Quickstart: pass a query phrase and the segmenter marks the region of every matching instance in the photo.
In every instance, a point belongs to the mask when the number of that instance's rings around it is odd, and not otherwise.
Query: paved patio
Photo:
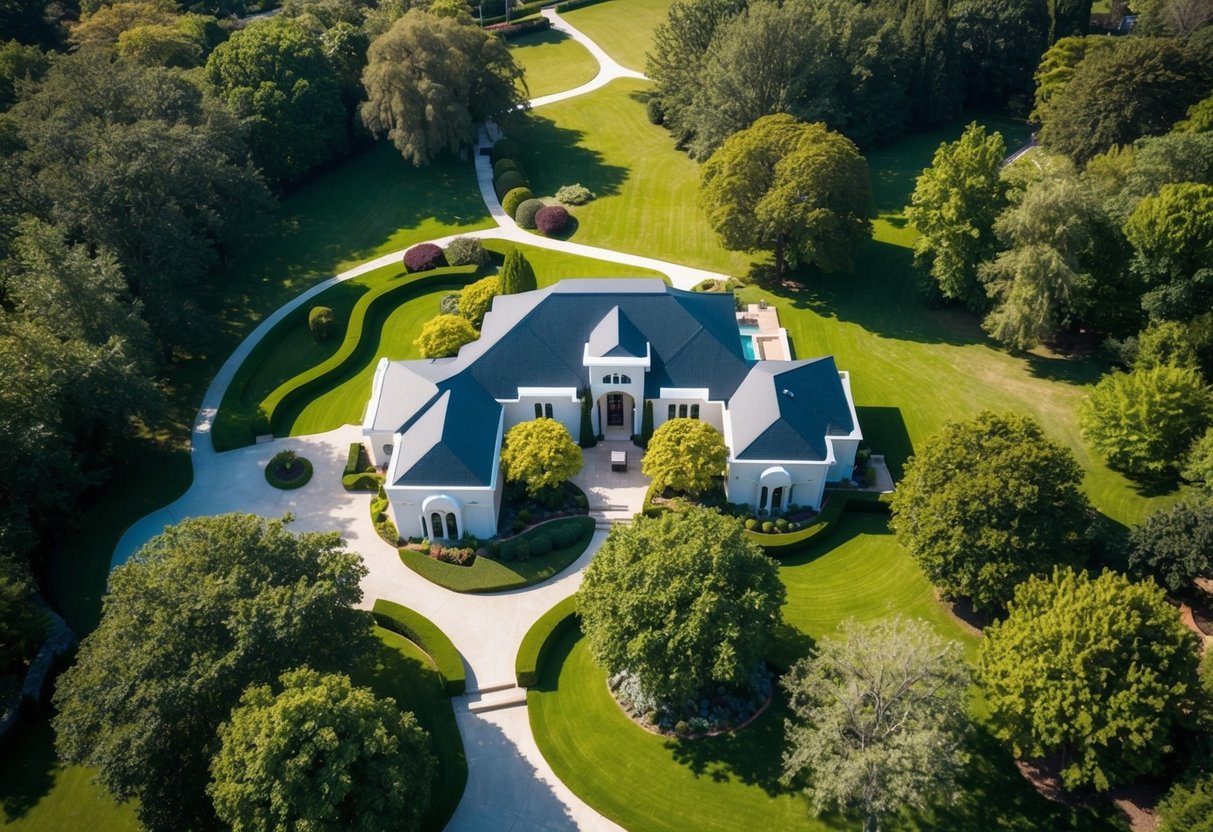
[[[641,510],[650,480],[641,473],[641,457],[644,451],[629,441],[600,441],[595,447],[583,450],[583,468],[572,480],[586,493],[589,500],[590,515],[603,527],[613,522],[629,523],[633,516]],[[624,452],[627,456],[627,472],[612,471],[611,457],[612,452]]]

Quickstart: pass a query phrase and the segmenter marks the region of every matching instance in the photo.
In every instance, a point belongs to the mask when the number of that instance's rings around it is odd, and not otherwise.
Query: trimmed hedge
[[[494,184],[495,192],[499,200],[503,200],[508,193],[516,189],[523,189],[527,188],[529,184],[525,175],[520,170],[509,170],[494,179]]]
[[[456,283],[465,284],[476,275],[477,266],[439,268],[412,279],[389,284],[367,293],[358,299],[350,315],[344,340],[335,354],[323,362],[285,382],[269,394],[262,403],[271,427],[276,433],[285,429],[280,423],[284,414],[297,404],[316,396],[316,391],[329,385],[349,371],[351,366],[363,360],[368,340],[364,337],[367,323],[379,312],[389,312],[403,302],[399,295]],[[279,326],[290,324],[289,318]]]
[[[888,513],[890,495],[867,492],[834,491],[830,493],[823,508],[810,526],[790,533],[768,534],[746,529],[745,536],[761,546],[766,554],[776,559],[798,553],[812,544],[818,543],[834,532],[843,513],[849,511],[876,513]]]
[[[336,324],[334,311],[328,306],[315,306],[309,311],[308,324],[311,335],[318,342],[324,341],[330,337]]]
[[[491,151],[490,159],[494,164],[504,158],[514,158],[520,153],[521,147],[516,141],[507,137],[503,137],[493,144]]]
[[[532,230],[536,228],[535,216],[544,207],[544,203],[538,199],[528,199],[519,204],[514,215],[515,222],[523,229]]]
[[[342,477],[342,483],[343,487],[346,491],[357,492],[377,492],[383,481],[380,474],[364,472],[360,473],[347,474]]]
[[[518,162],[511,158],[502,158],[493,163],[492,170],[494,178],[500,177],[506,172],[512,170],[521,172],[522,169]]]
[[[539,679],[538,669],[542,664],[550,645],[556,641],[573,627],[580,625],[576,612],[576,596],[570,596],[560,602],[538,619],[527,632],[522,641],[516,659],[516,682],[519,687],[528,688],[538,683]]]
[[[533,200],[534,196],[530,189],[525,187],[520,187],[509,191],[501,201],[503,211],[513,219],[519,207],[525,202]]]
[[[547,236],[558,233],[567,226],[569,219],[569,212],[561,205],[548,205],[539,210],[535,217],[536,228]]]
[[[442,248],[433,243],[422,243],[407,250],[403,257],[403,263],[407,271],[411,273],[433,270],[447,265]]]
[[[349,475],[361,472],[361,458],[363,450],[363,444],[360,442],[351,442],[349,448],[347,455],[347,461],[342,475]]]
[[[301,473],[293,479],[280,478],[274,471],[274,469],[285,452],[279,452],[267,464],[264,470],[265,479],[271,486],[283,490],[292,490],[300,488],[311,480],[313,473],[313,467],[310,461],[300,456],[296,456],[296,461],[302,465]]]
[[[411,640],[432,658],[443,681],[444,689],[448,696],[458,696],[466,691],[466,674],[461,656],[447,635],[430,620],[415,611],[385,599],[377,599],[372,608],[372,615],[379,626],[397,633]]]

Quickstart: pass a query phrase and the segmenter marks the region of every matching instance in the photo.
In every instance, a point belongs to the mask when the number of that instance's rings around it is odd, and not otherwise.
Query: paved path
[[[470,768],[467,788],[448,829],[469,832],[582,829],[601,832],[620,828],[585,804],[560,782],[537,749],[521,692],[514,688],[514,661],[523,636],[538,617],[575,591],[610,522],[625,522],[639,509],[646,485],[639,472],[638,448],[629,453],[630,471],[623,479],[610,477],[605,454],[591,452],[578,480],[590,495],[600,527],[581,559],[552,580],[523,590],[485,595],[464,595],[437,587],[402,565],[395,549],[379,538],[369,518],[369,495],[346,493],[340,483],[350,442],[361,440],[360,425],[347,425],[323,434],[286,438],[216,454],[209,437],[212,421],[238,368],[264,336],[287,315],[334,285],[401,260],[403,250],[371,260],[311,287],[263,320],[224,362],[205,393],[192,430],[191,460],[195,477],[189,490],[173,503],[139,520],[122,535],[111,562],[117,566],[168,525],[189,517],[240,511],[272,517],[292,512],[296,531],[339,531],[351,549],[362,554],[369,572],[363,581],[364,607],[383,597],[413,608],[442,627],[462,654],[468,674],[468,694],[452,700]],[[489,157],[476,154],[478,184],[496,227],[460,235],[522,243],[665,273],[676,287],[688,289],[704,279],[727,276],[664,261],[544,237],[522,230],[503,212],[494,192]],[[549,9],[542,12],[559,29],[584,45],[599,62],[600,71],[588,84],[530,102],[535,107],[591,92],[616,79],[645,77],[614,62],[600,47]],[[314,463],[313,479],[301,489],[280,492],[264,480],[264,468],[275,452],[291,447]],[[456,234],[431,241],[445,246]],[[508,707],[484,710],[499,701]]]

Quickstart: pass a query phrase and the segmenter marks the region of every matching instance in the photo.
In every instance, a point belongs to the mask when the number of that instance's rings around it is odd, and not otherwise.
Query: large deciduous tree
[[[737,520],[708,509],[694,508],[653,519],[640,517],[633,525],[615,527],[589,566],[577,595],[577,610],[594,660],[611,675],[627,671],[647,694],[664,701],[681,700],[717,686],[745,684],[769,648],[781,615],[780,611],[786,592],[778,577],[776,564],[748,540]]]
[[[1124,233],[1136,252],[1132,268],[1148,288],[1141,303],[1153,318],[1187,319],[1209,309],[1213,302],[1213,184],[1189,183],[1163,185],[1156,194],[1140,201],[1124,225]]]
[[[440,314],[429,320],[423,325],[418,337],[413,343],[424,358],[440,358],[456,355],[462,346],[477,339],[478,333],[468,320],[463,316],[454,314]]]
[[[235,832],[254,832],[271,829],[306,829],[318,832],[401,830],[417,830],[429,798],[436,765],[428,736],[411,713],[402,712],[393,700],[377,698],[371,690],[352,686],[348,676],[300,668],[281,675],[279,692],[267,685],[250,687],[219,732],[221,745],[211,764],[213,781],[208,789],[220,819]]]
[[[864,832],[877,832],[879,817],[908,809],[924,809],[932,798],[951,790],[968,757],[961,747],[967,727],[966,701],[969,673],[959,644],[940,638],[926,622],[898,617],[864,625],[848,619],[840,625],[838,634],[819,640],[812,655],[795,663],[782,682],[795,718],[784,722],[789,749],[782,756],[785,781],[803,781],[816,811],[857,809],[865,818]]]
[[[506,433],[501,456],[503,472],[507,480],[523,484],[531,495],[536,495],[545,490],[557,487],[580,471],[583,461],[581,448],[574,442],[563,424],[550,418],[540,418],[518,423]]]
[[[1195,369],[1163,365],[1128,373],[1114,372],[1101,379],[1081,405],[1079,420],[1083,435],[1113,468],[1132,475],[1147,477],[1170,477],[1183,465],[1184,457],[1196,438],[1202,435],[1213,416],[1213,395]]]
[[[728,249],[746,251],[773,250],[776,275],[781,275],[789,258],[830,271],[848,268],[855,248],[870,236],[871,189],[867,163],[850,140],[818,123],[805,124],[786,114],[761,117],[749,128],[728,138],[702,168],[700,197],[709,220]]]
[[[691,494],[698,494],[708,490],[718,483],[727,463],[728,451],[721,434],[711,425],[698,419],[669,419],[653,432],[642,460],[642,473],[651,479],[653,489],[659,493],[667,488]]]
[[[967,84],[967,100],[970,105],[987,104],[1003,105],[1009,102],[1018,106],[1025,104],[1032,91],[1033,73],[1048,45],[1050,24],[1048,0],[959,0],[951,5],[949,14],[954,23],[954,47],[962,56]]]
[[[46,631],[46,616],[33,601],[34,583],[23,560],[0,551],[0,673],[6,673],[18,662],[34,653],[40,640]]]
[[[1190,589],[1197,578],[1213,579],[1213,503],[1202,501],[1182,501],[1171,507],[1151,514],[1143,524],[1134,528],[1131,533],[1130,569],[1141,575],[1154,577],[1161,585],[1174,592]]]
[[[218,730],[249,685],[272,683],[286,670],[304,663],[322,671],[343,670],[373,647],[367,614],[353,607],[362,597],[359,581],[367,573],[358,555],[344,550],[338,534],[290,534],[281,521],[267,521],[252,515],[231,514],[183,521],[149,542],[130,561],[112,571],[100,626],[82,641],[77,662],[62,675],[55,694],[57,749],[66,761],[96,767],[100,784],[118,800],[139,798],[139,819],[152,830],[217,828],[216,817],[206,791],[210,761],[219,748]]]
[[[999,610],[1011,597],[1016,585],[1032,575],[1048,575],[1055,564],[1081,564],[1085,559],[1083,535],[1090,523],[1090,507],[1079,489],[1083,474],[1069,450],[1046,438],[1038,424],[1023,416],[984,411],[968,421],[948,423],[926,440],[907,463],[904,478],[893,495],[891,527],[925,571],[928,579],[950,596],[968,596],[980,610]]]
[[[1213,832],[1213,774],[1207,773],[1190,783],[1179,782],[1172,787],[1157,807],[1158,832]]]
[[[388,31],[371,43],[363,79],[368,99],[360,108],[364,124],[376,135],[386,134],[403,155],[417,165],[425,164],[444,152],[457,153],[474,144],[480,124],[487,119],[506,120],[526,102],[522,68],[516,63],[502,39],[475,26],[413,9],[393,24]]]
[[[246,128],[252,158],[271,180],[282,182],[294,180],[346,150],[346,121],[337,72],[326,57],[321,38],[290,18],[281,16],[251,23],[215,49],[206,63],[206,78],[214,90]]]
[[[1001,162],[1007,151],[1001,133],[987,134],[985,129],[973,121],[956,142],[940,144],[931,163],[918,178],[906,215],[919,233],[914,249],[916,265],[928,273],[943,297],[960,301],[973,311],[988,307],[987,295],[978,279],[978,266],[998,249],[993,223],[1007,203],[1007,187],[999,175]]]
[[[1108,570],[1093,580],[1084,573],[1058,569],[1051,578],[1033,577],[1018,587],[1006,618],[986,628],[978,669],[995,735],[1011,744],[1016,757],[1038,758],[1059,754],[1062,782],[1069,788],[1092,786],[1101,791],[1144,774],[1158,774],[1174,745],[1175,733],[1193,702],[1198,681],[1196,641],[1154,582],[1136,583]]]

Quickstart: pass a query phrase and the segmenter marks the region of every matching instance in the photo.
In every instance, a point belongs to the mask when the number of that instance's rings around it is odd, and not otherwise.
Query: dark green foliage
[[[1186,114],[1187,108],[1208,92],[1209,67],[1202,67],[1198,57],[1178,42],[1166,39],[1133,37],[1117,40],[1114,48],[1099,49],[1086,55],[1074,68],[1070,80],[1037,110],[1041,121],[1040,139],[1045,146],[1066,154],[1081,164],[1114,145],[1127,145],[1140,137],[1165,133]]]
[[[480,239],[472,237],[457,237],[448,244],[444,250],[446,262],[452,266],[474,265],[479,266],[487,264],[489,258]]]
[[[40,80],[50,66],[50,58],[37,46],[21,44],[16,40],[10,40],[6,43],[0,43],[0,113],[8,109],[16,99],[17,86],[22,82]]]
[[[649,694],[663,700],[681,699],[721,684],[744,684],[766,653],[781,618],[780,609],[786,593],[774,563],[745,538],[741,526],[735,520],[708,509],[695,508],[654,519],[640,518],[631,526],[615,526],[586,571],[577,599],[577,609],[592,655],[611,674],[627,670]]]
[[[1187,319],[1195,313],[1207,311],[1213,303],[1213,185],[1192,183],[1162,185],[1157,194],[1142,199],[1125,223],[1124,233],[1136,252],[1131,268],[1148,289],[1142,298],[1142,305],[1153,318]]]
[[[966,83],[966,102],[971,105],[1002,105],[1010,103],[1013,108],[1025,113],[1030,107],[1034,71],[1049,42],[1049,10],[1047,0],[959,0],[951,6],[949,14],[954,22],[955,48],[961,57]]]
[[[532,230],[536,228],[536,216],[541,209],[544,208],[544,203],[538,199],[529,199],[520,203],[517,207],[513,215],[516,222],[520,228]]]
[[[6,554],[0,554],[0,674],[8,672],[17,662],[32,657],[45,633],[47,621],[45,613],[36,605],[33,598],[34,584],[24,563]]]
[[[525,202],[533,200],[534,196],[530,189],[526,187],[515,187],[504,194],[501,198],[501,203],[503,211],[510,217],[515,217],[519,206]],[[507,172],[507,176],[515,172]]]
[[[490,159],[495,163],[503,159],[512,159],[517,157],[523,148],[514,140],[506,137],[500,139],[492,146]]]
[[[537,286],[537,280],[533,268],[520,249],[512,247],[506,253],[503,265],[499,272],[501,294],[513,294],[535,290]]]
[[[316,341],[325,341],[332,335],[336,322],[334,312],[330,307],[322,306],[316,306],[309,311],[308,320],[309,332]]]
[[[503,199],[511,191],[515,189],[524,189],[529,185],[526,177],[520,170],[508,170],[503,173],[495,177],[494,182],[495,191],[499,199]]]
[[[499,177],[508,171],[522,171],[521,167],[515,160],[508,158],[501,158],[493,163],[492,170],[494,178]]]
[[[644,403],[642,415],[642,424],[640,434],[640,446],[646,449],[653,435],[654,430],[653,411],[653,404],[651,400],[646,399]]]
[[[1069,450],[1046,438],[1038,424],[1022,416],[985,411],[965,422],[950,422],[917,448],[893,497],[891,526],[930,579],[950,597],[968,596],[979,610],[998,610],[1009,601],[1016,585],[1032,575],[1048,575],[1056,564],[1082,565],[1086,555],[1082,537],[1090,523],[1090,508],[1079,487],[1083,474]]]
[[[587,387],[581,394],[581,409],[578,444],[583,448],[591,448],[597,444],[597,437],[593,428],[592,414],[593,410],[593,403],[591,399],[590,391]]]
[[[1176,783],[1157,806],[1158,832],[1213,832],[1213,776],[1206,774],[1192,783]]]
[[[1196,640],[1154,582],[1136,583],[1121,575],[1106,571],[1095,579],[1068,569],[1058,569],[1050,579],[1033,577],[1018,587],[1006,618],[986,627],[979,667],[994,735],[1010,743],[1017,757],[1061,756],[1061,780],[1069,790],[1092,785],[1100,792],[1144,774],[1161,774],[1187,710],[1192,707],[1198,684]]]
[[[1129,566],[1138,575],[1152,577],[1171,592],[1184,592],[1192,588],[1194,580],[1198,578],[1213,579],[1213,504],[1206,501],[1189,502],[1184,501],[1149,516],[1144,524],[1132,530]]]
[[[313,472],[312,463],[291,450],[285,450],[276,454],[268,462],[264,472],[267,482],[274,487],[283,490],[293,490],[301,487],[311,480]]]
[[[576,625],[578,620],[575,613],[577,596],[570,596],[560,602],[542,616],[531,626],[520,645],[516,660],[516,681],[519,687],[532,687],[538,683],[538,669],[542,664],[549,646]]]
[[[305,664],[322,671],[342,671],[373,649],[366,613],[353,607],[361,599],[360,580],[366,573],[359,556],[344,550],[338,534],[289,534],[282,523],[247,515],[231,514],[183,521],[148,543],[131,561],[113,570],[101,624],[81,644],[77,662],[62,675],[55,693],[57,749],[65,761],[98,767],[98,782],[117,799],[139,798],[138,817],[151,830],[216,827],[214,814],[205,791],[210,761],[219,747],[217,730],[250,685],[272,683],[286,670]]]
[[[396,603],[378,598],[371,609],[376,624],[404,636],[414,642],[433,659],[436,667],[444,682],[444,687],[448,696],[457,696],[463,694],[466,688],[466,672],[458,650],[442,630],[431,621],[415,611]]]

